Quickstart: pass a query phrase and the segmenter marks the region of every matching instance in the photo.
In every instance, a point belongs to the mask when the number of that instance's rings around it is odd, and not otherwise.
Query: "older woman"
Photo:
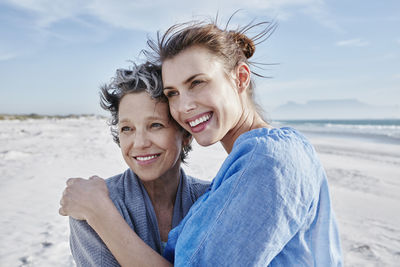
[[[157,99],[151,98],[148,91],[161,86],[160,68],[150,64],[135,66],[130,70],[118,70],[116,76],[111,84],[102,87],[101,106],[112,113],[111,128],[114,141],[120,146],[123,157],[129,168],[123,173],[108,179],[95,188],[100,191],[109,191],[110,202],[105,202],[98,198],[91,187],[94,181],[103,179],[94,176],[88,180],[77,178],[67,180],[68,187],[64,192],[65,198],[61,204],[60,214],[65,215],[67,209],[75,218],[87,220],[77,220],[70,217],[70,225],[71,233],[70,242],[72,254],[78,266],[120,266],[112,254],[118,252],[110,250],[90,225],[90,219],[85,218],[74,210],[74,202],[83,205],[91,201],[97,204],[96,209],[100,206],[105,210],[118,210],[126,222],[127,231],[133,231],[148,245],[158,253],[162,253],[170,230],[181,221],[197,198],[203,194],[208,187],[208,183],[185,175],[180,166],[190,149],[191,136],[173,120],[169,113],[168,104],[163,97]],[[107,208],[109,204],[116,207]]]

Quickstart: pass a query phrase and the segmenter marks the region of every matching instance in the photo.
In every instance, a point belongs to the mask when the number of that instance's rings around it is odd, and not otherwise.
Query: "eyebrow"
[[[127,122],[130,122],[130,120],[126,118],[123,119],[118,121],[118,125],[119,124]]]
[[[165,118],[163,118],[160,116],[150,116],[145,118],[148,120],[165,120]]]
[[[149,116],[144,118],[147,120],[161,120],[159,121],[169,120],[168,118],[164,118],[160,116]],[[131,120],[127,118],[123,118],[125,119],[119,120],[118,124],[126,123],[130,123],[131,121]]]
[[[183,84],[187,84],[189,83],[198,76],[205,74],[203,73],[197,73],[199,74],[195,74],[186,79],[183,83]],[[173,87],[171,86],[167,86],[169,87],[164,87],[163,90],[173,89]]]

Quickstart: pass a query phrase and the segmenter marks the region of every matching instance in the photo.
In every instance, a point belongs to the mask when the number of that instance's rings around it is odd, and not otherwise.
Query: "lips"
[[[213,114],[212,112],[206,112],[193,117],[185,121],[190,126],[192,131],[196,133],[201,131],[204,129],[211,118]]]

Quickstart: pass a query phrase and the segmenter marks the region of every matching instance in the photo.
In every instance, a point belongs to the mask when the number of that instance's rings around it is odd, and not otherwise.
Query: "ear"
[[[248,87],[250,83],[250,80],[251,72],[249,67],[246,63],[242,62],[236,67],[236,81],[239,94],[240,93],[245,92]]]

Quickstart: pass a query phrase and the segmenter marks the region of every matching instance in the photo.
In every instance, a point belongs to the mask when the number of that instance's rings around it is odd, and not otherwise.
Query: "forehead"
[[[151,117],[157,117],[161,119],[169,119],[169,113],[168,104],[151,98],[147,92],[143,91],[144,92],[127,94],[121,99],[119,107],[119,119],[122,120],[124,119],[135,120],[145,119]]]
[[[181,52],[175,56],[171,58],[164,61],[162,65],[162,76],[163,82],[165,87],[173,84],[181,82],[192,75],[199,73],[205,73],[207,74],[213,71],[215,67],[220,65],[220,63],[216,56],[212,54],[209,50],[203,47],[198,46],[194,46],[186,49]]]

